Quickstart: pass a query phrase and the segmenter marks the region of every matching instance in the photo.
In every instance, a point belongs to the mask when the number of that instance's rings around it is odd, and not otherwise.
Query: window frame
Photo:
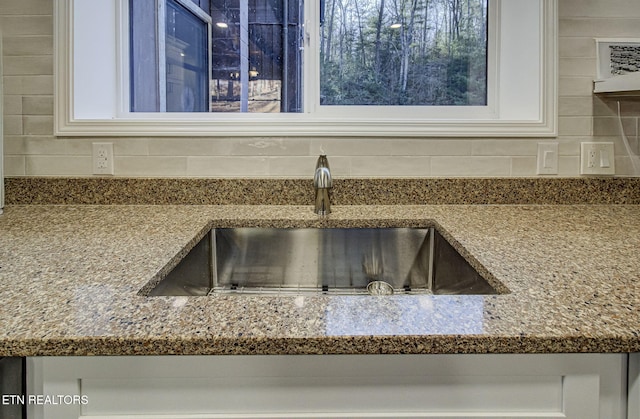
[[[489,106],[479,112],[471,107],[402,107],[379,114],[371,113],[371,107],[358,107],[320,106],[316,95],[305,94],[305,112],[268,114],[248,113],[129,113],[129,90],[127,0],[100,0],[103,5],[100,22],[87,23],[99,41],[87,39],[80,18],[82,6],[95,9],[97,0],[61,0],[54,3],[54,95],[54,133],[63,136],[293,136],[439,137],[543,137],[557,136],[557,2],[553,0],[536,0],[539,13],[537,41],[540,47],[537,59],[537,79],[526,81],[537,89],[531,117],[500,114],[516,107],[503,103],[505,92],[515,90],[502,87],[488,92]],[[509,43],[505,31],[502,3],[514,0],[490,0],[490,18],[498,21],[489,34],[489,48],[500,49]],[[319,92],[319,59],[308,52],[305,57],[304,86]],[[496,69],[487,76],[502,82],[501,75],[512,74],[513,67],[507,67],[499,51],[488,63]],[[315,40],[319,39],[319,26],[309,25],[310,16],[304,15],[308,51],[313,50]],[[99,83],[91,81],[91,71],[83,66],[90,61],[95,66],[111,66]],[[310,0],[305,7],[305,13],[318,4],[316,0]],[[111,43],[105,48],[95,48],[95,42]],[[92,84],[93,89],[75,88]],[[511,75],[511,87],[518,85]],[[74,60],[75,53],[86,59]]]

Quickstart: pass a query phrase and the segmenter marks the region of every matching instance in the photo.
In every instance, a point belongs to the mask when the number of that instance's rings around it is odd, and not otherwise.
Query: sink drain
[[[383,281],[371,281],[367,286],[367,290],[370,295],[393,295],[394,291],[393,287],[388,283]]]

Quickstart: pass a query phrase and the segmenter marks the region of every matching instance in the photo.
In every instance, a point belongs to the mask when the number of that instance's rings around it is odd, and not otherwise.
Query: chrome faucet
[[[321,216],[326,216],[331,212],[330,205],[330,196],[329,192],[332,187],[332,179],[328,161],[326,155],[320,155],[317,161],[314,176],[315,202],[315,207],[314,212]]]

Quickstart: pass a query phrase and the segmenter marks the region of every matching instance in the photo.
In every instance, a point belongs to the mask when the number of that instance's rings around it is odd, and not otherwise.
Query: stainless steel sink
[[[149,296],[205,295],[213,293],[248,293],[252,294],[299,293],[366,294],[368,284],[374,281],[388,283],[395,293],[470,294],[497,294],[497,290],[484,278],[433,228],[301,228],[287,229],[265,228],[223,228],[211,230],[163,280],[149,292]]]

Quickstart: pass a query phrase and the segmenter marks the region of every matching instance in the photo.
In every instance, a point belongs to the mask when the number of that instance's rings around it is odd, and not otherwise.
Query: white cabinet
[[[640,419],[640,353],[634,353],[629,355],[628,382],[628,419]]]
[[[35,403],[29,405],[30,419],[170,419],[197,419],[230,418],[240,419],[323,418],[519,418],[626,419],[627,354],[517,354],[511,355],[356,355],[308,356],[176,356],[122,357],[45,357],[28,359],[29,395],[58,396],[59,403]]]

